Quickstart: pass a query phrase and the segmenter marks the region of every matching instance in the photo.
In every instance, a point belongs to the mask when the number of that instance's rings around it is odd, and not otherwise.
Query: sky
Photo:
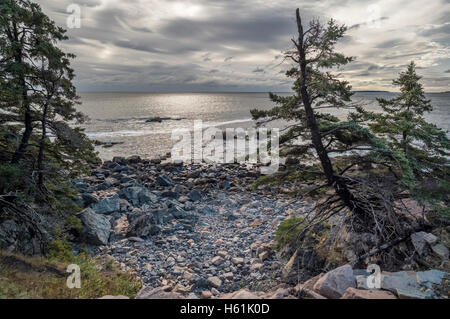
[[[336,71],[340,77],[349,81],[355,90],[380,90],[395,91],[392,82],[410,61],[415,61],[427,92],[450,91],[450,0],[324,0],[320,1],[304,0],[116,0],[37,0],[44,11],[59,25],[68,29],[69,40],[63,42],[63,48],[68,52],[75,53],[78,57],[72,63],[77,75],[75,82],[79,91],[197,92],[285,92],[290,90],[293,82],[283,74],[291,65],[283,59],[283,52],[292,48],[291,40],[295,34],[295,8],[299,8],[304,21],[317,18],[324,22],[332,18],[348,27],[347,33],[337,46],[339,51],[356,58],[354,62]],[[80,7],[80,28],[71,28],[77,13],[73,5]]]

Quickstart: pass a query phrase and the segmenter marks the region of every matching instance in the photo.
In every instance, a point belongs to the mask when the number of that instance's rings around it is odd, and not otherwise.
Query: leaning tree
[[[280,142],[284,149],[284,154],[296,155],[302,159],[298,169],[309,173],[314,172],[314,180],[324,180],[314,190],[327,187],[334,191],[323,201],[322,199],[307,222],[303,221],[302,231],[297,238],[302,242],[302,237],[313,227],[334,216],[341,215],[344,221],[341,230],[336,232],[336,237],[345,234],[369,234],[370,243],[365,243],[361,240],[355,240],[356,261],[376,252],[388,250],[396,243],[407,238],[416,225],[411,225],[403,215],[399,214],[396,205],[400,191],[413,182],[413,176],[407,159],[402,153],[391,149],[384,139],[374,136],[365,123],[365,119],[358,110],[362,110],[362,105],[352,102],[351,86],[331,71],[352,62],[353,58],[335,51],[335,44],[345,35],[346,27],[338,25],[331,19],[326,26],[317,20],[312,20],[306,30],[302,24],[298,8],[296,14],[298,37],[292,39],[295,48],[284,53],[286,58],[292,66],[285,75],[294,80],[293,90],[295,94],[291,96],[269,95],[276,106],[269,110],[252,110],[252,116],[261,125],[274,120],[283,120],[289,123],[283,130]],[[374,173],[373,165],[387,169],[382,177]],[[347,120],[342,120],[331,113],[335,111],[347,113]]]

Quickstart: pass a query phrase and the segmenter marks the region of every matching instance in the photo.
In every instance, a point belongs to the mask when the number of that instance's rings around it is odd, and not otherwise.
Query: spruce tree
[[[294,81],[292,96],[269,95],[276,106],[269,110],[252,110],[252,116],[260,125],[277,120],[282,120],[287,122],[280,140],[283,155],[296,155],[301,162],[294,167],[294,176],[302,176],[306,183],[315,185],[313,192],[323,187],[334,190],[318,200],[316,206],[307,219],[300,221],[302,231],[296,237],[299,250],[306,249],[301,243],[307,243],[307,233],[333,216],[341,215],[342,221],[325,243],[327,249],[331,249],[337,243],[350,246],[347,251],[353,255],[351,262],[357,263],[374,251],[379,255],[388,256],[395,249],[394,244],[406,239],[410,234],[422,227],[398,212],[397,202],[402,191],[414,182],[414,178],[407,159],[403,153],[392,149],[382,137],[378,137],[371,132],[363,115],[363,106],[352,101],[352,90],[350,84],[333,72],[354,60],[335,50],[336,43],[345,35],[346,28],[331,20],[325,25],[316,20],[310,22],[308,28],[304,28],[298,8],[296,14],[298,36],[292,40],[295,48],[285,53],[286,60],[290,61],[292,66],[285,74]],[[335,110],[348,113],[346,120],[342,120],[331,113]],[[358,240],[347,241],[345,234],[350,234]],[[386,265],[394,259],[386,257]],[[287,172],[279,172],[283,179]],[[310,247],[314,252],[316,247]],[[312,252],[304,251],[306,255]]]
[[[370,126],[374,132],[381,135],[389,141],[390,147],[404,154],[414,174],[416,181],[412,188],[419,199],[425,200],[442,199],[442,195],[450,191],[450,161],[450,142],[445,131],[426,121],[424,115],[434,110],[430,100],[426,98],[424,90],[420,81],[421,77],[416,72],[416,65],[412,61],[408,66],[406,71],[400,73],[399,77],[393,81],[393,85],[399,87],[400,91],[398,95],[391,99],[377,99],[383,111],[382,113],[366,113],[371,121]],[[428,192],[424,186],[430,182],[436,183],[443,190]]]
[[[81,130],[68,125],[84,122],[85,116],[74,108],[79,103],[75,87],[72,82],[75,75],[69,64],[75,56],[59,49],[59,42],[68,39],[63,28],[59,27],[47,16],[43,13],[39,5],[28,0],[8,0],[0,2],[0,106],[4,115],[1,128],[5,152],[9,153],[8,161],[23,171],[29,185],[36,185],[39,190],[51,190],[44,193],[44,198],[54,190],[58,191],[57,184],[82,170],[89,170],[89,164],[98,161],[92,144]],[[45,176],[50,182],[45,186]],[[7,159],[2,158],[2,163]]]

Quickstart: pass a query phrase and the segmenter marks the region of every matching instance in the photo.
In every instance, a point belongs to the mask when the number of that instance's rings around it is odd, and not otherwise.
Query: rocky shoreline
[[[401,286],[417,274],[410,274],[406,276],[393,274],[394,279],[402,278],[395,289],[377,290],[368,294],[359,275],[369,276],[365,271],[346,269],[343,276],[340,268],[333,270],[331,275],[323,274],[295,287],[283,284],[282,273],[284,263],[273,250],[273,236],[280,222],[292,216],[300,216],[311,209],[312,203],[305,200],[298,200],[286,194],[293,185],[287,182],[279,187],[261,186],[255,189],[251,185],[259,175],[259,167],[234,164],[220,165],[203,163],[186,165],[161,157],[151,160],[143,160],[135,155],[129,158],[117,157],[92,170],[91,176],[73,181],[80,194],[76,202],[85,209],[80,216],[83,223],[83,230],[80,235],[84,242],[91,244],[92,250],[98,258],[118,263],[123,270],[133,273],[143,284],[143,290],[138,294],[139,298],[333,298],[345,296],[349,298],[394,298],[401,297],[434,298],[439,295],[422,284]],[[434,284],[442,282],[448,274],[434,273],[426,274]],[[320,278],[333,278],[333,271],[338,273],[335,279],[322,280],[322,286],[316,286]]]

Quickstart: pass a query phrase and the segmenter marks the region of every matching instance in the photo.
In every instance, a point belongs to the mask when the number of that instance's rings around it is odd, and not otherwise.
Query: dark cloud
[[[419,0],[412,0],[402,3],[390,2],[380,9],[380,18],[366,21],[368,4],[363,0],[325,0],[320,2],[309,0],[281,0],[277,1],[241,0],[78,0],[38,0],[45,12],[61,26],[65,26],[68,14],[65,8],[74,2],[82,7],[82,28],[67,30],[70,40],[64,42],[64,49],[77,55],[74,65],[77,74],[76,83],[81,90],[214,90],[263,91],[288,90],[293,83],[283,75],[290,66],[279,53],[292,48],[291,40],[296,31],[294,9],[299,6],[305,24],[314,17],[324,22],[330,18],[335,18],[340,23],[350,25],[348,32],[339,42],[339,51],[357,57],[355,61],[338,70],[356,87],[385,86],[388,79],[394,78],[410,60],[416,60],[428,84],[436,77],[433,87],[439,83],[445,89],[450,81],[436,75],[449,68],[450,25],[448,21],[449,10],[443,4],[445,0],[436,0],[422,7]],[[373,24],[380,24],[380,29],[372,28]]]

